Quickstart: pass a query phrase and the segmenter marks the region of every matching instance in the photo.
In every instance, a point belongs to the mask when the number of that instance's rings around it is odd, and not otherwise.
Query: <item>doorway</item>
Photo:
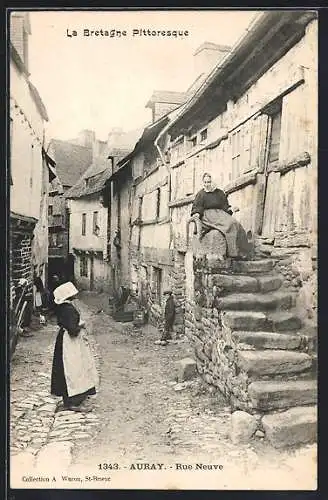
[[[94,289],[94,257],[92,254],[90,257],[90,290],[93,291]]]
[[[262,207],[262,218],[260,232],[261,235],[267,238],[273,238],[275,233],[275,228],[278,204],[279,200],[280,172],[275,171],[275,167],[278,165],[281,134],[282,100],[281,99],[271,104],[266,111],[268,118],[267,141],[264,170],[263,202]]]

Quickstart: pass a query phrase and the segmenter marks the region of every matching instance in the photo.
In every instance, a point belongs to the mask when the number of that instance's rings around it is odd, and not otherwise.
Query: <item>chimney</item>
[[[95,136],[95,132],[87,129],[83,129],[78,135],[78,139],[77,141],[79,145],[91,148],[93,147],[93,143],[94,143],[96,139]]]
[[[10,41],[16,50],[22,61],[27,71],[28,71],[28,37],[31,33],[29,14],[28,12],[12,12],[10,15]]]
[[[98,139],[95,138],[95,139],[92,146],[92,158],[94,162],[97,158],[104,156],[103,155],[105,154],[105,150],[107,145],[107,143]]]
[[[208,74],[213,68],[221,60],[231,51],[231,47],[223,45],[218,45],[210,42],[206,42],[198,47],[194,54],[195,79],[204,74]]]
[[[93,161],[97,158],[99,157],[100,149],[100,141],[95,138],[92,145],[92,157]]]
[[[146,108],[150,108],[152,111],[152,122],[155,123],[158,119],[172,111],[182,105],[186,100],[186,94],[182,92],[170,91],[154,91],[150,99],[146,105]]]
[[[115,127],[111,129],[108,135],[107,144],[108,149],[110,150],[116,148],[114,147],[119,147],[120,141],[120,140],[124,134],[124,133],[123,129],[116,127]]]

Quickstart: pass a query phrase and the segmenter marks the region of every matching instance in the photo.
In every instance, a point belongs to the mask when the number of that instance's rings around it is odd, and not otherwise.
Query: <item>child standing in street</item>
[[[161,338],[158,343],[162,345],[166,345],[168,340],[172,340],[172,336],[174,321],[175,320],[176,308],[175,303],[172,291],[169,289],[164,291],[164,296],[168,296],[167,297],[165,305],[164,318],[164,330]]]

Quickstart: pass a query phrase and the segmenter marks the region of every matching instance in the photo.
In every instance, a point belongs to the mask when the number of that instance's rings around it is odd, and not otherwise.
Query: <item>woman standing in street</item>
[[[58,406],[56,411],[63,409],[67,409],[75,411],[81,411],[80,406],[87,397],[87,396],[96,394],[96,388],[97,374],[92,353],[83,335],[84,322],[80,322],[80,313],[72,303],[78,292],[76,288],[70,281],[61,285],[54,290],[54,301],[56,305],[56,313],[59,330],[56,341],[53,361],[51,383],[51,394],[58,396],[62,396],[64,402]]]

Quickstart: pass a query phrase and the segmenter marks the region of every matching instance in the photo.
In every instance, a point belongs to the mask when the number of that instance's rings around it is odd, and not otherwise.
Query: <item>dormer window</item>
[[[200,136],[200,140],[202,143],[206,141],[207,139],[207,128],[205,129],[202,131],[201,130]]]
[[[191,138],[191,143],[192,147],[195,147],[197,144],[197,136],[195,136]]]

